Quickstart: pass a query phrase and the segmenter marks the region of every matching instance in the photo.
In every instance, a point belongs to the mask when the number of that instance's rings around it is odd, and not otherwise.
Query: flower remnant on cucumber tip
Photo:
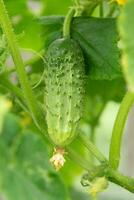
[[[56,170],[57,171],[59,171],[64,165],[64,164],[66,161],[64,157],[64,156],[66,153],[64,149],[62,148],[54,148],[53,156],[50,158],[50,161]]]

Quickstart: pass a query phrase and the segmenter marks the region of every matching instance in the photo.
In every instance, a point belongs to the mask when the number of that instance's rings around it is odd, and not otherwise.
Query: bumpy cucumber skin
[[[77,134],[76,130],[78,123],[82,116],[83,101],[85,80],[85,67],[84,60],[81,49],[75,41],[71,39],[66,39],[62,38],[64,39],[59,39],[55,41],[50,45],[46,54],[46,65],[45,84],[46,92],[45,96],[46,114],[46,119],[48,127],[48,133],[51,139],[55,145],[63,147],[69,144]]]

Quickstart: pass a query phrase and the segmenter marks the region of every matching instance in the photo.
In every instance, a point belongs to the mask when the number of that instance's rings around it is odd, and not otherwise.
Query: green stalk
[[[92,163],[91,163],[88,161],[84,159],[83,158],[82,156],[78,155],[75,151],[70,148],[67,148],[68,156],[70,159],[74,161],[80,166],[84,169],[88,171],[90,171],[91,170],[93,166]]]
[[[65,19],[63,26],[63,37],[66,38],[70,38],[70,28],[72,19],[75,13],[75,9],[73,8],[71,8],[68,13]]]
[[[91,131],[90,138],[89,138],[91,142],[95,145],[96,141],[95,143],[96,139],[96,127],[98,126],[91,126]],[[95,159],[94,156],[90,150],[89,155],[90,162],[95,163]]]
[[[93,170],[92,171],[88,171],[90,172],[89,175],[88,179],[89,181],[94,180],[94,178],[98,177],[102,177],[105,176],[109,181],[121,186],[122,187],[133,193],[134,193],[134,179],[127,176],[125,176],[119,172],[113,169],[107,165],[101,165],[97,167],[94,166]]]
[[[109,162],[110,166],[114,169],[117,169],[119,165],[120,156],[121,146],[122,137],[125,124],[128,114],[129,111],[134,101],[134,93],[129,92],[128,91],[123,99],[118,112],[114,125],[112,135],[110,147],[109,158]]]
[[[89,137],[91,142],[95,144],[95,138],[96,134],[95,136],[95,130],[97,126],[91,126],[91,132],[90,137]]]
[[[83,8],[81,14],[83,16],[91,16],[96,7],[100,4],[102,0],[95,0],[93,1],[89,0],[81,0],[80,3],[80,4]]]
[[[24,65],[19,49],[19,48],[14,31],[4,4],[3,0],[0,0],[0,22],[4,33],[5,33],[8,43],[16,68],[20,83],[21,83],[22,91],[24,94],[25,99],[30,111],[33,118],[37,126],[40,127],[39,124],[43,119],[40,111],[38,108],[36,100],[33,94],[32,90],[30,86],[25,72]]]
[[[108,162],[106,158],[104,156],[97,148],[91,141],[81,134],[80,134],[78,138],[90,152],[102,163],[107,163]]]
[[[116,1],[114,4],[113,2],[111,6],[110,4],[110,8],[108,14],[106,15],[107,19],[108,17],[112,17],[113,16],[115,11],[116,11],[117,6]]]
[[[22,100],[24,100],[24,97],[20,89],[11,83],[3,72],[2,75],[0,72],[0,84],[5,88],[7,88],[5,89],[11,92],[15,95],[16,95],[16,97]]]
[[[7,74],[1,73],[0,74],[0,85],[7,91],[13,94],[14,96],[15,94],[16,100],[16,101],[22,109],[26,111],[27,113],[32,114],[30,113],[29,112],[29,111],[23,101],[24,101],[24,97],[21,91],[21,89],[11,83],[8,79],[6,75]]]
[[[101,1],[99,7],[99,12],[101,19],[104,15],[103,4],[103,1]]]
[[[118,185],[119,185],[124,188],[133,193],[134,193],[134,179],[131,178],[123,175],[120,173],[112,169],[109,169],[108,172],[107,176],[110,181]]]
[[[39,56],[40,55],[36,55],[31,58],[25,61],[24,60],[24,65],[26,68],[26,66],[34,64],[36,62],[41,59]],[[11,73],[15,71],[16,70],[14,66],[10,67],[12,68],[7,69],[6,73],[7,71],[7,73]],[[43,55],[44,54],[44,50],[42,50],[37,54]]]

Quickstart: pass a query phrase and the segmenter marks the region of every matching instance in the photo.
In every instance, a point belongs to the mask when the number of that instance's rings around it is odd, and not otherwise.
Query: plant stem
[[[95,144],[95,132],[96,126],[91,126],[91,132],[90,137],[90,141]]]
[[[113,169],[108,165],[102,165],[98,166],[94,166],[93,170],[91,171],[90,172],[88,177],[87,175],[87,180],[88,178],[89,182],[93,180],[97,177],[101,177],[105,176],[109,181],[121,186],[122,187],[133,193],[134,193],[134,179],[123,175],[119,172]]]
[[[39,55],[36,55],[31,58],[25,61],[24,60],[24,65],[25,67],[29,65],[31,65],[38,61],[39,59],[40,61],[40,59]],[[14,66],[13,66],[6,71],[7,73],[11,73],[15,71],[16,70]],[[44,54],[44,50],[42,50],[38,53],[42,55]]]
[[[108,162],[106,158],[104,156],[97,148],[91,141],[81,134],[80,134],[78,139],[79,139],[90,152],[102,163],[104,163]]]
[[[134,179],[131,178],[123,175],[120,173],[112,169],[109,169],[108,172],[107,176],[110,181],[117,184],[131,192],[134,193]]]
[[[103,177],[105,176],[109,181],[121,186],[122,187],[133,193],[134,193],[134,179],[123,175],[119,172],[113,169],[108,165],[103,165],[103,164],[99,166],[93,166],[95,167],[91,169],[93,170],[89,170],[88,174],[86,175],[86,179],[84,179],[89,181],[89,182],[93,181],[96,177]]]
[[[104,14],[103,7],[103,1],[100,2],[99,11],[100,17],[102,18]]]
[[[75,0],[75,4],[79,6],[80,4],[80,0]]]
[[[75,13],[75,9],[73,8],[71,8],[68,13],[65,19],[63,26],[63,37],[66,38],[70,38],[70,28],[72,19]]]
[[[89,182],[93,180],[95,179],[93,178],[105,176],[110,181],[118,185],[119,185],[124,188],[133,193],[134,193],[134,179],[131,178],[123,175],[117,171],[110,168],[109,167],[108,165],[104,167],[103,165],[98,167],[95,166],[91,164],[90,163],[88,167],[88,162],[85,160],[71,149],[69,148],[67,148],[69,158],[74,161],[80,166],[84,169],[88,171],[89,175]],[[92,176],[92,180],[91,178]],[[97,199],[97,196],[96,197]]]
[[[2,73],[2,75],[0,72],[0,84],[2,87],[3,88],[7,91],[8,91],[14,95],[15,95],[16,99],[15,99],[17,103],[18,103],[20,107],[28,113],[31,114],[24,103],[24,97],[20,89],[20,88],[17,87],[11,83],[8,79],[6,74]]]
[[[93,166],[92,163],[91,163],[88,161],[84,159],[73,150],[71,148],[67,148],[67,150],[69,158],[77,163],[84,169],[88,171],[92,169]]]
[[[5,76],[3,72],[2,75],[0,72],[0,84],[5,88],[7,89],[5,90],[8,90],[12,92],[12,93],[16,95],[16,97],[17,97],[22,100],[24,100],[23,94],[22,94],[21,90],[10,82],[6,76],[6,74]]]
[[[110,166],[114,169],[117,169],[118,167],[120,158],[121,144],[122,137],[125,124],[128,114],[129,111],[134,101],[134,93],[128,92],[127,92],[123,99],[118,112],[114,125],[112,135],[110,147],[109,158],[109,162]]]
[[[96,137],[95,130],[96,126],[91,126],[91,131],[90,138],[89,138],[91,142],[95,145],[95,135]],[[93,154],[91,153],[93,152],[89,152],[89,156],[90,162],[95,163],[95,159]]]
[[[21,84],[25,99],[30,111],[31,111],[32,119],[33,117],[34,121],[38,127],[40,127],[39,125],[40,121],[43,121],[43,118],[39,108],[38,110],[38,108],[37,103],[30,86],[25,72],[24,65],[19,49],[18,44],[16,40],[16,37],[14,33],[13,28],[7,13],[3,0],[0,0],[0,22],[4,33],[5,33],[12,56],[16,67],[17,73],[19,77],[19,80]]]
[[[81,0],[80,3],[80,4],[83,8],[81,14],[83,16],[91,16],[96,7],[100,4],[102,0],[95,0],[93,1],[89,0]]]
[[[114,3],[110,6],[110,9],[107,15],[105,16],[108,17],[112,17],[117,7],[117,5],[118,4]]]

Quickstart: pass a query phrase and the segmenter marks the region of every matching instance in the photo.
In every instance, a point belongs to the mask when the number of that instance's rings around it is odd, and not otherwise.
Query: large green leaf
[[[87,82],[87,93],[91,98],[96,96],[100,97],[103,101],[103,102],[107,102],[108,100],[112,100],[118,102],[120,102],[122,99],[126,91],[126,87],[125,82],[122,78],[118,79],[110,80],[92,80],[89,78]]]
[[[90,78],[94,79],[98,79],[102,80],[103,79],[110,80],[122,76],[119,61],[120,53],[117,46],[118,36],[116,29],[116,20],[114,19],[106,18],[102,19],[98,18],[80,17],[78,17],[73,20],[71,28],[71,35],[80,45],[84,53],[87,70],[88,71],[89,71]],[[46,47],[54,40],[60,37],[62,37],[62,27],[64,19],[63,17],[53,16],[49,16],[51,17],[41,17],[39,21],[43,25],[45,34],[47,35]]]
[[[114,19],[108,19],[88,18],[77,18],[72,25],[72,29],[74,30],[72,33],[73,38],[78,41],[82,48],[84,52],[86,57],[86,61],[89,68],[90,77],[96,79],[113,79],[119,77],[121,74],[119,62],[119,52],[117,46],[117,35],[115,21]]]
[[[88,77],[87,83],[85,100],[84,109],[84,113],[83,117],[84,121],[92,125],[96,125],[100,116],[100,115],[105,107],[105,106],[108,101],[112,101],[119,102],[121,101],[126,91],[126,87],[125,82],[122,78],[118,79],[110,80],[92,80],[89,78]]]
[[[67,195],[65,187],[59,176],[52,167],[49,162],[49,158],[48,147],[46,143],[36,134],[31,131],[27,130],[23,130],[23,132],[19,132],[21,131],[19,123],[19,119],[14,116],[10,114],[7,118],[8,123],[5,122],[6,129],[4,126],[2,134],[0,138],[0,182],[1,180],[0,187],[0,192],[5,196],[6,200],[15,200],[13,199],[22,200],[53,200],[67,200]],[[12,130],[16,133],[14,135]],[[9,123],[10,119],[11,123]],[[12,129],[11,125],[12,122]]]
[[[126,78],[128,85],[129,89],[133,91],[134,91],[134,21],[133,23],[134,15],[134,1],[132,0],[128,0],[126,4],[125,4],[120,17],[119,20],[118,26],[119,28],[121,39],[121,45],[123,52],[122,58],[122,62],[124,74]]]

